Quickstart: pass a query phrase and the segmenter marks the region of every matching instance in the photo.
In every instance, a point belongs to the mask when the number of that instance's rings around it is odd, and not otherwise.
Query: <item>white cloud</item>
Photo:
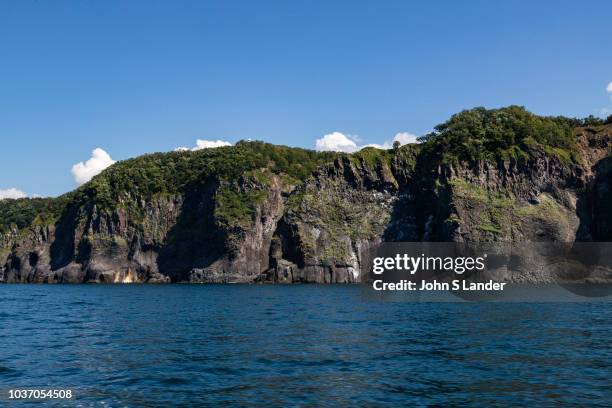
[[[105,169],[115,163],[115,162],[106,151],[100,148],[95,148],[91,154],[91,158],[86,161],[75,164],[72,168],[72,174],[76,183],[79,185],[86,183]]]
[[[27,197],[27,194],[15,188],[10,188],[4,190],[0,189],[0,200],[5,199],[16,199],[23,198]]]
[[[196,142],[196,146],[192,148],[183,147],[179,147],[174,151],[195,151],[204,149],[209,148],[213,148],[225,146],[229,146],[233,145],[230,142],[219,140],[214,141],[197,139]]]
[[[385,141],[382,145],[378,144],[370,144],[364,145],[359,147],[359,150],[368,147],[372,147],[380,149],[391,149],[394,142],[399,141],[401,146],[402,145],[414,143],[418,143],[416,135],[406,132],[397,133],[391,141]]]
[[[610,95],[610,101],[608,105],[600,110],[600,116],[604,116],[608,115],[612,113],[612,82],[611,82],[607,84],[606,90]]]
[[[321,138],[316,140],[315,149],[318,151],[334,151],[345,152],[350,153],[359,150],[357,144],[352,139],[345,135],[339,132],[333,132],[325,135]]]
[[[367,147],[371,147],[379,149],[392,149],[394,141],[399,141],[401,145],[412,143],[417,143],[417,136],[407,132],[403,132],[397,133],[391,141],[385,141],[382,145],[374,143],[358,146],[357,143],[360,139],[356,135],[347,136],[339,132],[333,132],[333,133],[325,135],[321,138],[316,140],[316,145],[315,149],[318,151],[335,151],[351,153]]]
[[[395,135],[392,142],[399,141],[401,145],[409,144],[413,143],[417,143],[417,136],[408,132],[400,132]]]
[[[360,146],[358,150],[365,149],[363,148],[371,147],[379,149],[388,149],[392,147],[389,144],[388,146],[388,142],[386,142],[382,145],[373,143]]]

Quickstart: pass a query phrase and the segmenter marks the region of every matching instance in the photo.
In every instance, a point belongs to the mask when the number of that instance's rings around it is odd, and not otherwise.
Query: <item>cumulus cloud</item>
[[[397,133],[391,141],[386,141],[382,144],[367,144],[359,147],[358,150],[368,147],[372,147],[380,149],[391,149],[396,141],[400,142],[400,146],[407,144],[413,143],[417,143],[417,136],[408,132],[401,132]]]
[[[209,148],[213,148],[225,146],[230,146],[233,144],[227,141],[219,140],[212,141],[208,140],[196,139],[196,146],[192,148],[184,147],[179,147],[174,151],[195,151],[204,149]]]
[[[374,143],[362,145],[357,145],[357,143],[360,139],[354,135],[348,136],[338,132],[335,132],[325,135],[321,138],[316,140],[315,149],[318,151],[334,151],[351,153],[367,147],[371,147],[381,149],[390,149],[393,147],[393,143],[397,141],[402,145],[413,143],[417,143],[417,136],[408,132],[400,132],[395,135],[392,140],[388,140],[381,144]]]
[[[339,132],[334,132],[325,135],[321,138],[316,140],[315,147],[316,151],[332,151],[345,152],[350,153],[359,150],[357,145],[354,140],[343,134]]]
[[[600,109],[600,115],[602,116],[606,116],[612,114],[612,82],[609,82],[606,88],[607,93],[611,94],[610,95],[610,100],[607,106]]]
[[[0,189],[0,200],[7,199],[16,199],[23,198],[27,197],[27,194],[15,188],[10,188],[8,189]]]
[[[407,132],[400,132],[395,135],[392,142],[399,141],[401,145],[409,144],[413,143],[417,143],[417,136],[411,133]]]
[[[105,169],[115,163],[115,162],[107,152],[100,148],[95,148],[91,154],[91,158],[86,161],[75,164],[72,168],[72,174],[76,183],[79,185],[86,183]]]

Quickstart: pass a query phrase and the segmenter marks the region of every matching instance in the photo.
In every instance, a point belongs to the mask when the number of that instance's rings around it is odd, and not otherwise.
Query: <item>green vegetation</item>
[[[67,206],[78,208],[96,207],[102,210],[112,211],[119,208],[126,210],[132,222],[137,223],[145,218],[142,202],[158,196],[177,195],[212,184],[219,186],[215,204],[215,216],[219,225],[230,228],[247,225],[259,205],[266,199],[266,188],[274,175],[279,176],[284,183],[297,185],[306,180],[314,170],[338,157],[347,157],[356,168],[374,168],[382,165],[384,171],[412,171],[421,157],[426,163],[508,159],[528,160],[533,149],[540,149],[567,162],[579,162],[572,129],[577,126],[600,127],[612,122],[612,116],[605,120],[592,117],[581,119],[535,116],[518,105],[490,110],[477,108],[460,112],[436,127],[435,131],[423,137],[420,145],[393,146],[390,150],[367,148],[349,155],[331,152],[321,152],[257,142],[242,141],[233,146],[194,151],[149,154],[115,164],[78,189],[59,198],[6,200],[0,200],[0,234],[12,228],[23,229],[34,224],[46,225],[55,223]],[[348,209],[322,199],[332,210],[330,214],[359,225],[359,220],[342,213]],[[288,203],[290,208],[298,208],[302,200],[310,200],[309,195],[294,194]],[[396,175],[389,174],[387,179],[392,180]],[[493,222],[488,228],[498,228]]]
[[[175,194],[183,191],[189,187],[204,183],[212,177],[222,181],[234,181],[248,171],[265,168],[276,174],[284,174],[297,180],[303,180],[310,175],[315,168],[332,159],[336,153],[318,153],[310,150],[280,146],[259,142],[246,142],[242,141],[233,146],[189,152],[156,153],[117,163],[96,177],[89,183],[77,191],[82,199],[94,200],[98,206],[112,208],[124,196],[147,198],[160,194]]]
[[[451,184],[455,195],[470,213],[466,216],[474,216],[475,225],[479,230],[492,233],[496,235],[509,234],[513,228],[520,228],[524,225],[529,225],[535,222],[542,222],[567,223],[568,216],[567,211],[562,205],[548,194],[542,194],[538,197],[539,203],[531,204],[517,201],[505,190],[488,191],[483,188],[459,179],[452,179]],[[455,217],[448,222],[459,221]]]
[[[67,201],[67,196],[63,196],[58,198],[36,198],[12,199],[0,200],[0,233],[6,233],[11,227],[22,229],[34,224],[46,225],[55,222],[59,217]]]
[[[525,218],[537,219],[537,220],[561,222],[567,218],[565,213],[566,209],[549,195],[547,194],[542,194],[539,198],[539,203],[535,205],[524,205],[516,209],[515,213],[518,217]]]
[[[612,124],[612,115],[609,115],[606,119],[602,119],[598,117],[593,116],[592,114],[587,117],[582,119],[578,119],[574,118],[567,119],[573,127],[586,127],[584,126],[592,127],[596,127],[604,125]]]
[[[330,259],[347,262],[350,255],[350,243],[381,234],[390,217],[389,211],[369,194],[356,190],[344,190],[341,182],[328,179],[325,190],[320,190],[314,186],[310,185],[300,189],[289,197],[288,202],[291,216],[299,220],[298,225],[307,225],[316,228],[316,232],[311,230],[303,231],[299,234],[302,240],[300,245],[305,254],[310,257],[318,255],[323,259]],[[324,246],[319,247],[316,241],[319,234],[324,234],[326,240]]]
[[[579,120],[560,117],[543,117],[535,115],[518,106],[510,106],[505,108],[488,110],[481,107],[463,111],[453,116],[447,121],[435,127],[435,131],[421,138],[426,143],[425,150],[445,162],[507,159],[511,157],[518,159],[527,158],[530,147],[540,146],[548,152],[556,155],[565,161],[577,161],[575,143],[572,130],[575,125],[583,123]]]
[[[318,167],[332,160],[338,153],[321,152],[257,142],[240,141],[234,146],[196,151],[149,154],[115,164],[75,191],[56,199],[36,199],[0,200],[0,233],[14,225],[20,230],[36,222],[53,224],[67,205],[83,206],[94,205],[100,209],[112,211],[117,208],[124,208],[133,216],[132,220],[142,219],[144,215],[138,206],[140,200],[148,200],[155,196],[180,194],[191,188],[195,188],[215,179],[221,186],[215,211],[222,225],[229,225],[231,219],[240,225],[253,211],[254,205],[262,201],[265,193],[261,189],[273,174],[281,175],[284,180],[295,183],[305,180]],[[240,187],[238,181],[242,178],[254,185],[252,191]]]
[[[239,227],[245,229],[248,227],[256,210],[256,207],[264,201],[266,197],[266,191],[258,187],[247,190],[244,190],[232,183],[225,185],[219,189],[216,197],[215,208],[215,217],[219,225],[225,228]]]
[[[453,179],[451,183],[455,195],[467,205],[470,211],[478,215],[476,226],[480,230],[497,234],[502,234],[505,228],[511,227],[513,221],[514,209],[519,204],[507,196],[504,191],[500,191],[490,192],[479,186],[472,184],[460,179]]]
[[[351,161],[357,168],[361,167],[362,163],[370,167],[374,167],[379,164],[390,164],[392,159],[394,156],[394,150],[388,150],[380,149],[372,147],[366,147],[359,151],[354,153],[349,156]]]

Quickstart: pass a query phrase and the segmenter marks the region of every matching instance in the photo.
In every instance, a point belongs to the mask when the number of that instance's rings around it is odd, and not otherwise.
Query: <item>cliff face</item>
[[[612,164],[610,154],[612,126],[581,127],[574,130],[580,160],[573,160],[535,145],[524,156],[486,160],[447,162],[435,159],[419,144],[386,151],[369,148],[353,155],[335,154],[323,157],[306,176],[288,174],[278,166],[282,158],[274,146],[245,143],[220,150],[231,162],[234,152],[248,152],[265,147],[274,153],[250,164],[228,177],[207,164],[178,188],[165,188],[143,195],[138,177],[128,179],[125,189],[118,181],[118,170],[108,170],[70,197],[52,222],[42,222],[38,216],[21,229],[11,224],[0,232],[0,282],[45,282],[49,283],[112,282],[311,282],[340,283],[361,281],[360,267],[368,261],[368,256],[382,241],[408,241],[505,242],[550,241],[562,242],[612,240]],[[195,160],[204,154],[212,160],[222,153],[173,153],[170,174],[175,177],[183,160]],[[547,280],[543,277],[506,276],[505,280]],[[146,159],[146,165],[159,162],[161,155]],[[113,200],[106,199],[106,185],[111,186]],[[171,166],[162,160],[158,166]],[[194,168],[192,161],[185,168]]]

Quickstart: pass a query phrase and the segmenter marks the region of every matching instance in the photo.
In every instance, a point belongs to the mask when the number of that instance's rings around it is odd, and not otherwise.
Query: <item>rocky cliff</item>
[[[457,115],[419,143],[386,150],[367,148],[354,154],[322,153],[255,142],[242,142],[232,147],[148,155],[115,164],[81,188],[56,199],[7,200],[0,202],[0,282],[78,283],[83,282],[274,282],[281,283],[304,282],[346,283],[360,281],[368,255],[383,241],[534,242],[612,241],[611,146],[612,124],[587,125],[557,118],[541,118],[513,107],[492,111],[469,111]],[[506,280],[534,280],[519,276],[507,276]]]

